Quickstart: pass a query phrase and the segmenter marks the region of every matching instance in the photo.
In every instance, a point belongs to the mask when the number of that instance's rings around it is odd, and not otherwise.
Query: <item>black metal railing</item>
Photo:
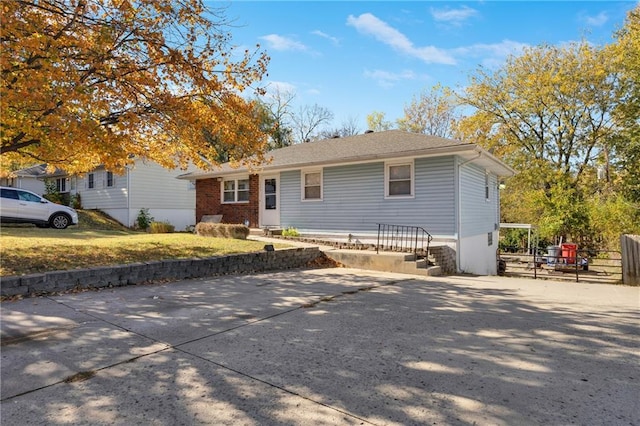
[[[577,282],[592,282],[617,283],[622,281],[622,268],[621,255],[619,251],[584,249],[572,248],[550,247],[546,249],[519,247],[504,247],[499,253],[500,259],[506,262],[506,275],[536,278],[558,278],[571,279]]]
[[[429,245],[433,238],[424,228],[416,226],[382,224],[378,224],[378,231],[376,249],[376,254],[380,251],[392,251],[413,253],[416,257],[428,255]]]

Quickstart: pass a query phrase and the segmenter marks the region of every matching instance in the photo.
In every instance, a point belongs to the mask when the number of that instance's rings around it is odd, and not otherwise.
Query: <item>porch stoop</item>
[[[378,253],[361,250],[352,250],[326,249],[320,248],[326,256],[348,267],[361,269],[429,276],[439,276],[442,274],[441,267],[436,265],[429,265],[428,259],[420,259],[416,260],[413,254],[394,253],[384,252]]]
[[[428,259],[421,257],[417,259],[413,253],[389,252],[377,252],[366,244],[352,244],[341,242],[320,240],[315,238],[286,238],[279,236],[277,232],[265,237],[264,229],[251,229],[249,239],[273,243],[278,242],[305,247],[318,247],[327,257],[348,267],[369,270],[427,276],[442,276],[445,272],[438,262],[438,256],[433,256],[431,252]]]

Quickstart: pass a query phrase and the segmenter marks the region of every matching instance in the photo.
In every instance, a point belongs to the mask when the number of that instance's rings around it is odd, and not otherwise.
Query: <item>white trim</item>
[[[225,178],[221,180],[220,185],[220,200],[221,204],[245,204],[249,203],[249,199],[245,200],[238,200],[238,196],[239,192],[238,183],[240,181],[246,180],[248,184],[248,188],[246,192],[250,195],[251,188],[250,187],[250,177],[247,175],[242,175],[232,178]],[[231,192],[229,191],[225,191],[225,182],[234,182],[234,188],[233,192],[234,196],[234,201],[225,201],[225,192]]]
[[[502,173],[498,173],[495,167],[490,168],[496,175],[503,176],[512,176],[516,174],[515,170],[503,163],[491,154],[474,144],[464,144],[466,145],[451,146],[436,148],[430,148],[426,153],[422,150],[417,150],[408,152],[385,154],[380,154],[360,159],[355,158],[347,161],[330,160],[318,162],[307,162],[305,163],[297,162],[290,165],[272,166],[268,164],[258,165],[252,167],[253,172],[261,174],[270,173],[277,173],[295,170],[299,170],[303,168],[334,167],[361,164],[377,163],[387,161],[398,161],[447,156],[458,156],[466,162],[479,160],[482,156],[485,162],[498,167]],[[230,176],[235,171],[215,171],[213,172],[194,172],[181,175],[176,178],[181,179],[194,179],[198,180],[214,178],[222,176]]]
[[[323,169],[321,168],[319,169],[316,168],[312,169],[300,169],[301,189],[301,202],[319,202],[323,201]],[[306,182],[305,176],[308,174],[320,173],[320,198],[308,198],[310,199],[305,198],[305,194]]]
[[[259,175],[259,192],[259,227],[280,227],[280,200],[281,196],[280,179],[280,173],[274,174],[263,174]],[[276,183],[276,189],[275,193],[276,199],[276,208],[267,210],[266,208],[265,179],[275,179]]]
[[[406,199],[411,199],[415,198],[415,163],[413,159],[407,161],[389,161],[384,163],[384,198],[389,200]],[[389,195],[389,185],[390,175],[389,171],[390,167],[399,166],[406,166],[406,165],[410,166],[410,194],[396,195]]]

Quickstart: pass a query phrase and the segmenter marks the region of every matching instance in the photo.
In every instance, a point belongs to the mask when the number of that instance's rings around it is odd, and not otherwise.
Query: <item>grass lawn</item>
[[[95,212],[84,212],[80,211],[80,225],[70,227],[64,230],[42,229],[29,226],[20,226],[2,225],[0,232],[0,276],[17,275],[50,271],[168,259],[199,258],[228,254],[262,251],[265,244],[257,241],[203,237],[188,233],[152,234],[132,231],[113,223]]]

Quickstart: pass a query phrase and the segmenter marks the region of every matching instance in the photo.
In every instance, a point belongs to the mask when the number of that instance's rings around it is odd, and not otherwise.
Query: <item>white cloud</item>
[[[605,11],[599,13],[599,14],[595,16],[583,15],[580,16],[580,20],[589,26],[594,27],[598,27],[602,26],[608,22],[609,18]]]
[[[309,48],[303,44],[290,38],[282,36],[275,34],[271,34],[264,36],[260,37],[260,39],[264,40],[268,43],[269,47],[275,50],[284,51],[305,51]]]
[[[285,82],[274,81],[270,81],[266,88],[266,97],[273,99],[277,93],[283,94],[284,93],[296,93],[297,87],[293,84]]]
[[[488,67],[493,68],[502,64],[509,55],[520,55],[524,49],[530,45],[510,40],[504,40],[500,43],[486,44],[480,43],[454,49],[454,53],[459,57],[464,57],[481,58],[482,64]]]
[[[331,41],[333,44],[338,45],[339,43],[339,39],[335,37],[329,35],[319,30],[315,30],[311,32],[311,34],[324,38]]]
[[[347,20],[347,25],[353,26],[360,33],[374,37],[377,40],[399,52],[419,59],[427,63],[431,63],[448,64],[452,65],[456,63],[455,59],[448,53],[444,50],[431,46],[416,47],[405,35],[370,13],[365,13],[357,17],[350,15]]]
[[[374,71],[365,70],[364,75],[365,77],[376,81],[378,85],[382,87],[387,88],[393,87],[396,83],[407,80],[416,80],[420,78],[417,74],[410,70],[406,70],[399,73],[395,73],[387,71],[379,70],[372,70]]]
[[[462,6],[461,8],[455,9],[448,9],[450,8],[442,9],[431,9],[431,14],[434,20],[440,22],[444,22],[452,24],[457,26],[462,24],[465,21],[480,14],[476,9],[471,8],[467,6]]]

